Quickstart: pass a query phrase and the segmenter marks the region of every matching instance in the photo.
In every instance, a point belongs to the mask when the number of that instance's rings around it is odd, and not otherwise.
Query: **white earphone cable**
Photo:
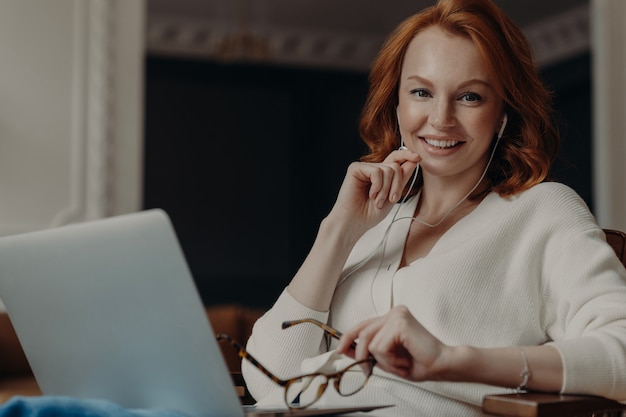
[[[343,274],[343,276],[338,283],[337,287],[344,283],[350,276],[364,265],[370,260],[382,249],[384,255],[384,250],[391,228],[396,221],[409,219],[412,221],[417,221],[429,227],[433,228],[438,226],[444,222],[447,217],[475,191],[484,178],[493,159],[496,150],[506,125],[506,114],[503,125],[498,133],[496,141],[491,152],[490,157],[482,174],[476,183],[472,188],[461,200],[451,207],[439,221],[435,223],[429,223],[414,216],[397,217],[399,211],[402,206],[408,199],[411,191],[417,179],[420,167],[420,165],[417,166],[407,192],[400,202],[396,204],[396,210],[390,223],[387,227],[380,242],[367,257],[363,259]],[[383,256],[381,256],[381,265],[382,261]],[[403,142],[401,148],[404,147]]]

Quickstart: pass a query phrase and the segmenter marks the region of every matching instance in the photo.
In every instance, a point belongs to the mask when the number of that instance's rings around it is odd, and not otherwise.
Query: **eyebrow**
[[[483,79],[477,78],[473,78],[463,82],[458,85],[458,88],[463,88],[471,85],[478,84],[484,85],[486,87],[493,89],[493,86],[487,81]],[[407,78],[407,80],[411,80],[420,82],[430,86],[432,86],[432,82],[425,78],[421,77],[417,75],[412,75]]]

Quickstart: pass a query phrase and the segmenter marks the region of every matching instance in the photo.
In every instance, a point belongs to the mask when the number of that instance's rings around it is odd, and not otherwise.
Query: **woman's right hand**
[[[409,150],[398,150],[393,152],[381,163],[354,162],[349,166],[335,204],[328,217],[354,222],[363,227],[363,232],[380,222],[389,212],[395,203],[399,201],[406,186],[421,159],[419,155]]]
[[[354,163],[350,165],[334,206],[328,216],[321,222],[317,237],[306,259],[288,286],[288,291],[297,301],[311,309],[319,311],[328,311],[335,289],[343,268],[355,242],[369,229],[381,221],[401,197],[402,192],[422,157],[408,150],[393,151],[382,163]]]
[[[385,315],[364,321],[358,324],[344,333],[337,348],[337,352],[349,356],[358,361],[372,356],[376,359],[378,367],[383,370],[413,381],[436,380],[449,370],[453,348],[447,346],[425,329],[422,325],[411,313],[407,307],[400,305],[391,309]],[[356,343],[356,349],[352,348]]]

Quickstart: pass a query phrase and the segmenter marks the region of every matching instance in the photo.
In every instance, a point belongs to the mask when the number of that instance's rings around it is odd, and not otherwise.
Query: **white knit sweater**
[[[569,187],[556,183],[543,183],[510,199],[490,194],[475,209],[446,232],[426,256],[399,270],[402,251],[417,197],[397,206],[384,221],[366,233],[352,250],[329,312],[313,311],[300,304],[284,290],[273,307],[256,324],[247,347],[256,358],[279,377],[291,377],[301,374],[301,361],[324,353],[327,349],[321,330],[306,324],[282,330],[281,321],[311,317],[325,322],[342,331],[365,319],[384,314],[393,306],[403,304],[434,335],[447,344],[492,347],[552,343],[561,354],[564,370],[563,393],[595,394],[626,401],[626,273],[582,199]],[[326,402],[394,403],[396,407],[379,411],[375,415],[420,416],[479,415],[483,395],[511,390],[477,384],[435,382],[413,383],[376,371],[365,389],[352,397],[340,398],[330,386],[322,399]],[[256,399],[270,398],[278,392],[275,384],[244,361],[243,372],[251,393]]]

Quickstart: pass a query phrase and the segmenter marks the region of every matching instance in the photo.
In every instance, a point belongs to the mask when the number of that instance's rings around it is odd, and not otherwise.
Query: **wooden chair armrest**
[[[607,416],[622,416],[621,410],[626,410],[626,405],[615,401],[595,396],[550,394],[540,393],[521,393],[514,394],[489,395],[484,398],[482,408],[484,414],[494,416],[520,417],[571,416],[583,416],[604,411]],[[607,414],[612,411],[616,414]]]
[[[247,388],[244,378],[240,372],[232,372],[231,375],[234,384],[240,401],[244,405],[250,405],[255,403],[254,398],[250,394]]]
[[[6,312],[0,312],[0,377],[10,376],[14,374],[30,373],[30,367],[21,346],[11,322]]]
[[[37,396],[41,395],[41,392],[34,377],[31,375],[25,374],[23,375],[13,375],[9,377],[4,377],[0,378],[0,403],[3,403],[12,397],[17,395],[22,396]]]

